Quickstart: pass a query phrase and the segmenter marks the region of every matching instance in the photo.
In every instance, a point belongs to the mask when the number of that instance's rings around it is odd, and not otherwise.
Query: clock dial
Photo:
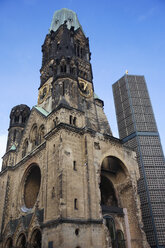
[[[85,97],[91,97],[93,95],[92,84],[89,82],[83,79],[79,78],[79,86],[80,94],[84,96]]]

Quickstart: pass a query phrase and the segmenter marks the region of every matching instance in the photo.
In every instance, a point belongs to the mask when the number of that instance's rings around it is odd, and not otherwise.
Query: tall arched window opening
[[[42,242],[42,238],[41,231],[37,229],[33,232],[31,239],[30,245],[32,245],[29,247],[37,248],[41,248]]]
[[[27,246],[26,242],[26,238],[24,234],[21,234],[18,238],[16,245],[16,247],[22,248],[26,248]]]
[[[24,142],[22,152],[22,157],[26,156],[28,151],[28,141],[27,138]]]
[[[38,134],[37,125],[35,125],[37,124],[33,125],[30,135],[30,137],[32,144],[32,149],[36,148],[34,147],[38,145]]]
[[[125,245],[125,241],[123,232],[121,230],[117,230],[117,235],[116,233],[117,238],[118,248],[125,248],[126,246]]]
[[[13,248],[13,243],[12,238],[8,238],[5,245],[5,248]]]
[[[116,241],[116,237],[115,224],[114,219],[110,216],[106,216],[104,217],[105,219],[107,228],[108,228],[111,240],[112,246],[112,248],[117,248]]]
[[[45,129],[44,125],[41,125],[39,129],[39,144],[40,144],[44,141]]]
[[[110,206],[118,206],[117,201],[115,193],[113,186],[113,185],[109,179],[106,178],[108,177],[102,176],[101,177],[100,189],[101,191],[101,205],[112,207]]]

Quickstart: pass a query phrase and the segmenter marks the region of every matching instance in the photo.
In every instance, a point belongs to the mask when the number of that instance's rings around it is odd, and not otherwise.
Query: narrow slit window
[[[77,49],[77,55],[79,58],[80,54],[80,48],[78,44]]]
[[[72,126],[72,122],[73,118],[72,115],[70,115],[70,123]]]
[[[83,58],[83,49],[81,47],[80,52],[80,57]]]
[[[73,120],[73,125],[76,125],[76,117],[74,117]]]
[[[14,121],[14,122],[18,123],[19,121],[19,116],[15,116]]]
[[[66,65],[64,65],[64,71],[66,74]]]
[[[22,117],[22,123],[25,123],[26,121],[26,117]]]
[[[78,201],[76,197],[74,200],[74,209],[77,210],[78,210]]]
[[[76,161],[73,161],[73,170],[76,171],[77,171]]]
[[[77,55],[77,47],[75,43],[74,48],[76,57]]]
[[[62,86],[62,94],[64,97],[65,93],[65,83],[63,81]]]
[[[61,72],[63,72],[63,66],[61,66]]]
[[[58,117],[57,117],[53,120],[54,122],[54,127],[56,127],[57,126],[59,121],[58,122]]]
[[[14,129],[13,141],[15,142],[16,139],[16,135],[17,131],[15,130]]]

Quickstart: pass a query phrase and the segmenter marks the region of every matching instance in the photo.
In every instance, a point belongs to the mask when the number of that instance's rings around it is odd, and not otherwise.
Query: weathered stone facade
[[[1,192],[0,211],[0,248],[18,247],[67,248],[89,247],[101,248],[106,247],[149,248],[143,229],[139,199],[137,192],[137,182],[139,174],[135,151],[124,147],[121,141],[113,136],[103,110],[103,101],[94,95],[94,89],[92,81],[92,72],[88,39],[86,38],[74,12],[64,9],[55,14],[53,21],[58,25],[57,29],[51,29],[45,40],[43,47],[43,62],[41,70],[41,84],[39,90],[38,104],[29,113],[28,108],[24,106],[28,112],[23,126],[20,118],[15,118],[9,128],[9,140],[3,162],[3,168],[0,174],[0,188]],[[67,18],[64,23],[59,24],[64,14]],[[73,27],[69,28],[67,22],[71,22]],[[19,105],[14,109],[20,109]],[[14,134],[16,138],[12,139]],[[22,112],[17,114],[20,116]]]

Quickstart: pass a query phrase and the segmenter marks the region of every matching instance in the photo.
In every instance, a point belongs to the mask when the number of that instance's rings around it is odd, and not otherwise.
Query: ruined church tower
[[[104,104],[102,100],[98,98],[94,91],[92,68],[90,61],[91,56],[88,39],[85,35],[75,12],[67,9],[61,9],[54,14],[50,29],[45,39],[42,49],[43,56],[42,61],[40,82],[37,105],[31,109],[27,106],[22,104],[14,107],[11,111],[7,148],[3,160],[2,170],[0,174],[0,248],[22,247],[33,248],[109,248],[149,248],[143,229],[139,199],[137,192],[137,182],[139,175],[135,152],[125,147],[121,141],[113,136],[103,109]]]

